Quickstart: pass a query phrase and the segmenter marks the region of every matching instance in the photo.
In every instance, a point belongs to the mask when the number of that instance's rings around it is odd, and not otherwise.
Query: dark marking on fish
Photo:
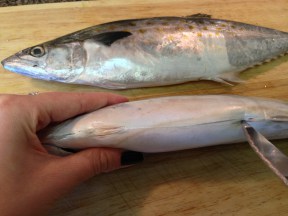
[[[148,30],[144,29],[139,29],[140,34],[141,33],[144,33]]]
[[[132,22],[130,22],[129,25],[132,26],[136,26],[136,23]]]
[[[198,20],[196,19],[195,18],[195,22],[198,22],[200,24],[204,24],[205,23],[204,20],[199,18]]]
[[[163,28],[158,27],[160,28],[156,28],[157,31],[161,33],[163,32]]]
[[[191,30],[195,29],[193,28],[195,27],[191,25],[190,24],[188,28]]]
[[[177,31],[184,31],[184,28],[181,26],[176,26],[175,29]]]

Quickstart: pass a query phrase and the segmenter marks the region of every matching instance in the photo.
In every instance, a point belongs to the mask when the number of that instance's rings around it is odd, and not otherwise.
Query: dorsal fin
[[[212,18],[212,16],[207,14],[199,13],[195,14],[189,15],[184,17],[189,18],[210,18],[208,19]]]
[[[133,34],[132,33],[125,31],[118,31],[114,32],[109,32],[101,33],[92,37],[91,39],[92,39],[107,46],[111,46],[111,44],[118,40],[129,36]]]

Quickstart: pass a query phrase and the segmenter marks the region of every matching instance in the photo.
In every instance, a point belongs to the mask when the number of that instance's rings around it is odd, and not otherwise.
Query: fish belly
[[[91,113],[63,123],[47,131],[42,137],[43,143],[47,143],[66,148],[81,149],[92,147],[112,147],[147,152],[162,152],[224,144],[242,142],[246,140],[241,127],[241,121],[246,119],[257,130],[268,138],[275,139],[288,138],[287,104],[252,99],[234,96],[188,96],[186,97],[171,97],[125,103],[101,109]],[[282,119],[274,120],[268,116],[271,110],[272,115]]]

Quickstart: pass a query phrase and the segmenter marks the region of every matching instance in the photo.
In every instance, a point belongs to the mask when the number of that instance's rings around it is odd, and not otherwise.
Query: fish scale
[[[162,17],[117,21],[93,26],[26,49],[2,61],[3,66],[8,70],[34,78],[69,83],[90,85],[113,89],[121,89],[142,87],[161,86],[182,83],[197,80],[211,80],[228,84],[242,81],[237,77],[238,73],[248,68],[261,64],[284,54],[288,52],[288,33],[268,28],[231,21],[215,19],[198,14],[186,17]]]

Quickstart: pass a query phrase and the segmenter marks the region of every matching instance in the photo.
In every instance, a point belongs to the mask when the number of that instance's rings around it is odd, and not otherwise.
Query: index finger
[[[34,110],[36,127],[35,130],[37,131],[45,127],[52,122],[60,122],[80,114],[93,111],[105,106],[119,103],[129,101],[126,97],[119,95],[108,93],[74,93],[54,92],[49,93],[42,93],[36,96],[30,96],[33,101]]]

